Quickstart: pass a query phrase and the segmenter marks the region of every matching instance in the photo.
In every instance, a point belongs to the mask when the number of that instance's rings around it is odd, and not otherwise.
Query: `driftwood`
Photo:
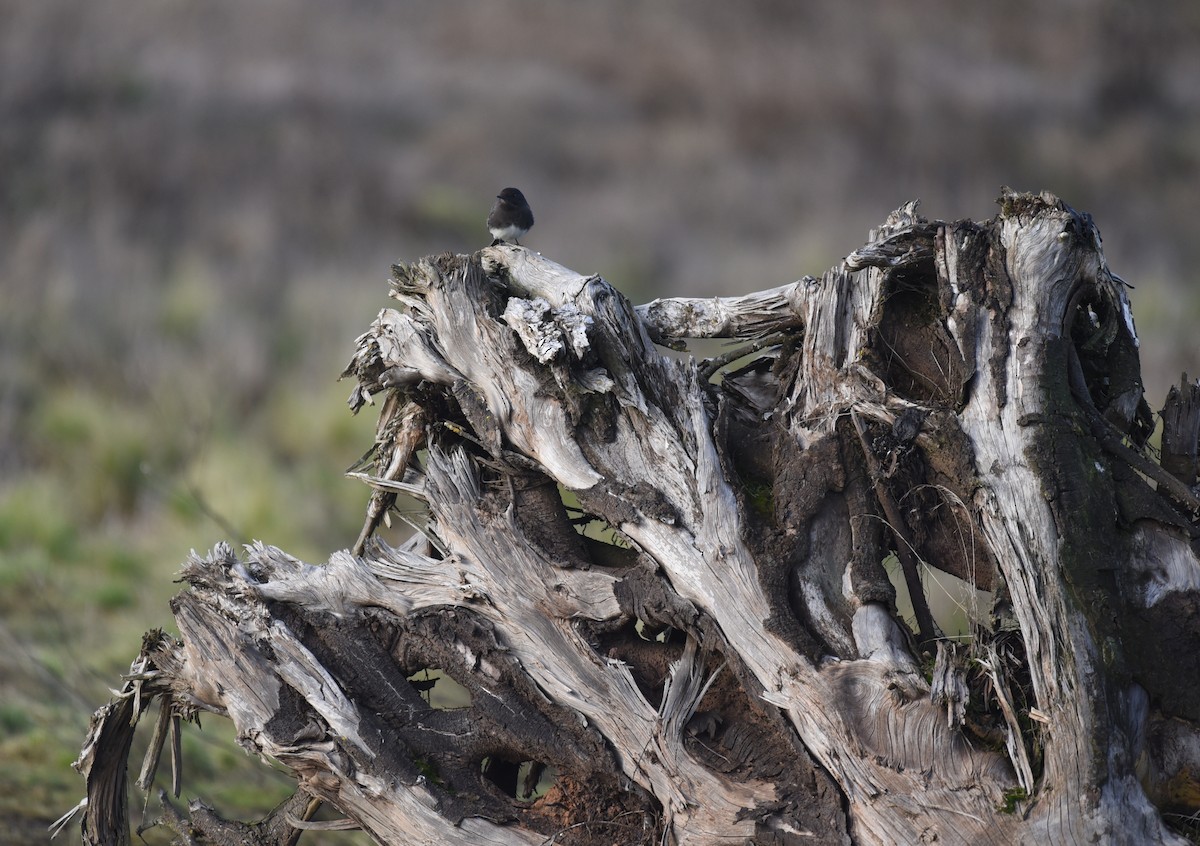
[[[894,212],[862,248],[826,274],[744,297],[658,300],[637,308],[601,278],[577,274],[521,247],[503,245],[394,267],[393,298],[360,340],[350,368],[353,409],[379,404],[378,442],[356,470],[375,490],[357,546],[313,567],[259,543],[238,554],[223,544],[183,565],[186,588],[171,604],[182,638],[151,632],[117,699],[98,712],[78,767],[88,779],[83,829],[87,843],[127,843],[126,762],[136,721],[158,698],[161,716],[139,784],[148,789],[167,738],[201,711],[232,719],[245,749],[291,768],[299,793],[257,825],[226,822],[205,806],[166,810],[185,843],[295,843],[319,798],[380,843],[523,844],[697,843],[1183,843],[1163,821],[1200,809],[1200,583],[1196,485],[1200,384],[1184,382],[1167,403],[1161,466],[1146,445],[1153,419],[1142,395],[1136,334],[1125,283],[1108,270],[1094,223],[1052,196],[1003,193],[999,215],[988,223],[925,221],[912,203]],[[971,613],[967,637],[947,638],[924,596],[931,568],[990,591],[992,607]],[[428,517],[408,543],[389,547],[373,533],[400,494],[424,502]],[[736,349],[704,363],[662,350],[690,338],[731,338]],[[450,709],[429,704],[430,668],[465,687],[471,701]],[[884,562],[895,554],[917,623],[904,624]]]

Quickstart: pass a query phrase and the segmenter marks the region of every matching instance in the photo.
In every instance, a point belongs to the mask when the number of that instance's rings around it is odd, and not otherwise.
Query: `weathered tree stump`
[[[171,604],[182,639],[151,632],[118,699],[98,712],[78,767],[87,777],[86,842],[128,843],[124,777],[133,725],[157,697],[163,711],[140,782],[147,789],[166,737],[202,710],[231,719],[246,750],[279,761],[297,775],[298,797],[255,826],[227,822],[194,805],[187,842],[293,842],[319,798],[382,844],[839,843],[1179,843],[1163,816],[1200,809],[1200,570],[1195,486],[1200,386],[1185,383],[1168,404],[1163,466],[1149,458],[1150,410],[1142,397],[1137,340],[1125,284],[1108,270],[1093,221],[1053,197],[1004,192],[999,215],[988,223],[925,221],[912,203],[894,212],[865,245],[824,276],[737,298],[659,300],[637,308],[601,278],[577,274],[521,247],[494,246],[469,256],[442,255],[394,268],[393,298],[361,339],[350,367],[355,412],[378,397],[378,440],[358,474],[375,488],[358,545],[314,567],[261,544],[237,554],[225,544],[183,565],[186,588]],[[952,574],[995,596],[964,637],[944,637],[923,593],[928,568]],[[372,535],[398,494],[422,500],[429,516],[411,541],[393,548]],[[432,708],[413,676],[434,667],[469,691],[469,706]],[[706,363],[661,351],[688,338],[734,338],[742,346]],[[902,622],[885,562],[894,554],[911,597],[916,624]],[[535,789],[544,767],[555,776],[549,789]]]

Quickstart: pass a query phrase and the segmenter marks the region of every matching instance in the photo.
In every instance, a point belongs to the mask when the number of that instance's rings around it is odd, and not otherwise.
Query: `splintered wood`
[[[135,723],[155,697],[163,703],[142,787],[149,787],[169,720],[208,711],[234,721],[242,747],[295,773],[299,794],[256,828],[225,822],[205,806],[166,812],[165,822],[217,842],[287,843],[305,828],[357,826],[383,844],[1044,843],[1175,843],[1161,811],[1193,812],[1200,761],[1200,666],[1195,496],[1199,388],[1186,384],[1172,397],[1163,468],[1144,449],[1152,416],[1141,394],[1137,339],[1126,285],[1107,268],[1094,222],[1052,196],[1003,193],[1000,215],[987,223],[926,221],[912,202],[896,211],[845,262],[823,274],[745,296],[658,300],[637,308],[605,279],[578,274],[522,247],[502,245],[395,266],[391,305],[366,330],[344,375],[354,381],[350,407],[378,410],[377,438],[351,474],[372,487],[363,529],[353,547],[312,566],[263,543],[189,558],[174,609],[181,639],[150,639],[117,700],[99,712],[79,768],[88,777],[87,842],[128,842],[123,763]],[[701,363],[681,352],[690,338],[728,338],[732,350]],[[401,499],[417,532],[404,542],[379,536]],[[948,579],[965,586],[960,609],[940,598]],[[315,798],[336,807],[339,820],[314,822]]]

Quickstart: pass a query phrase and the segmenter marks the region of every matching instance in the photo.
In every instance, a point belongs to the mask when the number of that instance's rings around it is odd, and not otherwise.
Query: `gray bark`
[[[1054,197],[1004,193],[999,216],[986,223],[925,221],[912,203],[894,212],[865,245],[828,273],[745,297],[659,300],[637,308],[600,277],[580,275],[522,247],[494,246],[470,256],[441,256],[394,268],[393,298],[357,344],[353,410],[381,396],[377,445],[358,475],[375,488],[356,547],[313,567],[264,544],[189,558],[173,608],[182,639],[151,632],[120,697],[98,713],[78,768],[88,777],[87,843],[128,842],[123,783],[130,734],[152,699],[183,720],[207,710],[233,720],[244,748],[290,767],[302,793],[264,823],[237,828],[194,806],[189,825],[209,842],[284,842],[309,825],[299,813],[309,796],[329,802],[380,843],[1178,843],[1162,814],[1196,811],[1200,708],[1195,391],[1187,382],[1170,410],[1167,470],[1148,458],[1149,408],[1142,399],[1136,334],[1125,284],[1108,270],[1095,224]],[[942,637],[923,594],[922,570],[953,574],[996,596],[957,644]],[[429,520],[409,543],[393,548],[371,534],[400,493],[425,503]],[[469,690],[469,707],[434,709],[410,679],[424,668],[437,668]],[[734,339],[733,353],[702,363],[660,350],[700,336]],[[898,556],[918,623],[911,632],[901,618],[884,560]],[[548,793],[532,797],[517,775],[546,765],[557,775]]]

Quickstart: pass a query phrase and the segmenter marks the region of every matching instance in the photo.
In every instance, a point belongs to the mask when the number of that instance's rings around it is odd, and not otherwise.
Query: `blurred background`
[[[893,207],[920,197],[927,217],[989,219],[1001,186],[1054,192],[1098,221],[1110,266],[1132,284],[1149,402],[1156,409],[1182,369],[1200,370],[1200,297],[1192,255],[1200,213],[1200,3],[1024,0],[965,6],[945,0],[834,2],[667,0],[434,2],[232,0],[0,0],[0,842],[45,842],[45,825],[82,796],[83,782],[71,769],[93,710],[105,702],[151,626],[170,626],[175,571],[190,549],[260,538],[313,562],[354,542],[368,492],[341,474],[372,442],[373,420],[352,418],[343,402],[352,386],[335,382],[359,334],[385,305],[390,262],[444,251],[471,252],[490,241],[483,222],[496,191],[509,184],[524,189],[538,221],[523,243],[580,272],[599,273],[640,303],[656,296],[738,294],[818,274],[860,244]],[[232,815],[259,815],[288,793],[288,780],[244,755],[215,717],[185,732],[185,791]]]

